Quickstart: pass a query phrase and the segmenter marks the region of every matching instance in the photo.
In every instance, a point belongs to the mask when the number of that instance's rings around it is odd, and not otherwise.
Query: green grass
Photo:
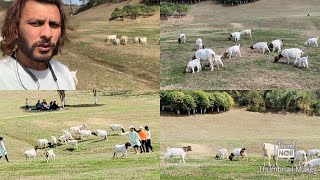
[[[98,92],[98,105],[94,107],[92,99],[92,93],[87,91],[74,91],[66,92],[67,104],[66,109],[53,112],[31,112],[23,110],[23,103],[25,98],[28,97],[31,103],[36,102],[37,99],[58,100],[58,94],[54,91],[33,92],[11,91],[7,92],[3,91],[0,94],[0,108],[6,109],[0,112],[1,118],[0,122],[1,132],[8,151],[8,156],[11,163],[6,163],[3,157],[0,162],[0,173],[1,179],[87,179],[117,179],[121,178],[128,179],[159,179],[159,117],[158,92],[128,92],[124,94],[115,95],[111,95],[112,92]],[[24,151],[33,147],[36,143],[37,139],[44,138],[48,139],[53,135],[58,137],[62,135],[61,129],[83,124],[87,122],[89,130],[103,129],[107,130],[111,135],[108,137],[108,141],[102,141],[98,142],[96,136],[92,136],[79,143],[78,148],[74,150],[70,145],[60,145],[53,149],[56,155],[56,161],[45,162],[44,152],[48,148],[39,150],[36,158],[34,162],[25,162]],[[127,138],[116,134],[112,134],[109,125],[113,123],[122,124],[127,132],[129,125],[140,126],[149,125],[152,132],[152,141],[155,151],[151,153],[135,155],[131,147],[128,151],[128,158],[112,159],[113,153],[112,148],[114,144],[122,144],[127,141]]]
[[[249,162],[244,161],[242,162],[236,160],[232,161],[226,159],[222,160],[216,160],[211,156],[204,159],[199,160],[195,159],[188,159],[187,164],[179,164],[178,160],[174,158],[173,162],[162,163],[167,165],[161,167],[161,179],[201,179],[280,179],[313,179],[317,177],[317,175],[314,175],[312,170],[310,173],[297,172],[274,172],[274,169],[263,169],[263,161],[261,158],[253,157],[249,159]],[[282,159],[279,163],[279,167],[290,171],[292,167],[289,163]],[[294,166],[294,171],[297,169]],[[170,167],[170,163],[172,164]],[[274,164],[272,167],[274,168]],[[318,170],[315,171],[318,172]]]
[[[319,28],[319,16],[305,17],[297,14],[292,10],[296,7],[290,7],[292,11],[284,12],[280,18],[273,15],[268,15],[261,17],[256,15],[254,18],[240,18],[238,15],[232,16],[238,12],[242,17],[246,16],[251,17],[257,12],[252,10],[247,11],[241,8],[233,8],[231,13],[228,8],[209,2],[204,2],[190,6],[190,10],[189,17],[194,17],[193,21],[185,23],[179,26],[175,26],[169,21],[161,21],[161,40],[160,83],[161,89],[271,89],[283,88],[306,89],[317,89],[319,82],[320,62],[316,60],[320,58],[318,52],[319,48],[315,47],[304,47],[303,44],[308,38],[317,36]],[[210,72],[210,68],[206,67],[199,73],[194,74],[184,73],[185,68],[197,49],[195,44],[195,40],[200,37],[203,41],[205,47],[213,49],[217,55],[223,54],[227,48],[237,44],[241,44],[241,48],[242,57],[230,58],[232,59],[222,58],[225,67],[217,71]],[[302,49],[305,54],[310,56],[309,69],[300,68],[292,65],[294,60],[290,59],[290,65],[285,64],[286,60],[283,58],[277,63],[273,63],[273,59],[278,53],[270,53],[253,52],[249,47],[258,42],[270,42],[276,39],[284,39],[284,48],[291,48],[296,47]],[[247,28],[252,29],[252,34],[253,38],[242,38],[236,44],[228,40],[230,33]],[[180,33],[185,33],[187,37],[186,44],[178,44],[177,39]],[[269,3],[275,6],[267,5],[264,11],[268,12],[268,8],[276,8],[275,1]],[[217,16],[217,14],[228,11],[228,16]],[[263,5],[255,8],[263,9]],[[248,79],[255,79],[254,81],[248,81]],[[306,4],[312,7],[312,3]],[[238,27],[232,24],[238,24]]]

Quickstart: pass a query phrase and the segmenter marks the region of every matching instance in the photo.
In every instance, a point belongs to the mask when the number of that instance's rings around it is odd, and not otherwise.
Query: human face
[[[59,10],[56,5],[46,4],[42,4],[37,2],[33,0],[26,1],[26,3],[22,11],[20,20],[19,24],[18,35],[18,48],[17,55],[19,60],[23,63],[29,65],[29,69],[32,60],[35,63],[45,63],[49,61],[57,52],[56,45],[60,37],[61,33],[61,23]]]

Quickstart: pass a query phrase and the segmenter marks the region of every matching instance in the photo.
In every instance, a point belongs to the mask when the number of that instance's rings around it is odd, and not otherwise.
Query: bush
[[[252,90],[254,91],[250,91],[247,95],[246,98],[248,101],[248,109],[249,111],[260,112],[264,112],[266,111],[265,104],[263,96],[263,95],[264,94],[259,91],[258,91]]]

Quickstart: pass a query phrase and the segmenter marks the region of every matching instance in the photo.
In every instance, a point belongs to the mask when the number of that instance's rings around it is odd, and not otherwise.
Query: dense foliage
[[[226,111],[235,106],[235,102],[238,107],[246,107],[248,111],[261,112],[298,112],[320,116],[320,91],[312,92],[313,91],[292,90],[288,90],[260,91],[256,90],[248,91],[198,91],[160,91],[160,102],[162,110],[168,110],[175,111],[179,114],[182,112],[186,112],[190,115],[192,113],[206,113],[209,108],[212,111],[220,112],[221,110]]]
[[[194,113],[192,114],[199,113],[204,113],[209,112],[206,110],[211,110],[211,112],[215,112],[226,111],[235,105],[232,97],[228,93],[224,92],[208,92],[200,90],[194,91],[184,90],[179,91],[160,91],[160,102],[162,110],[169,110],[177,112],[178,115],[184,112],[189,114]]]
[[[139,16],[149,16],[154,15],[155,11],[156,11],[156,7],[152,6],[148,6],[141,4],[137,5],[127,5],[122,8],[115,8],[111,15],[111,20],[116,18],[120,18],[129,17],[134,19]]]
[[[127,1],[125,0],[81,0],[79,1],[83,3],[77,11],[76,13],[78,13],[86,10],[101,4],[108,3],[120,3],[124,1]],[[143,3],[147,5],[158,5],[160,4],[160,0],[144,0]]]
[[[176,15],[183,16],[181,15],[186,15],[189,9],[189,6],[186,4],[182,4],[166,3],[162,3],[160,7],[160,15],[163,17],[165,17],[176,14]]]

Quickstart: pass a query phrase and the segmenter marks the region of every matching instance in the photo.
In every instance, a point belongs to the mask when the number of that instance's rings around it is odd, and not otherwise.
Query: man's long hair
[[[10,55],[14,54],[15,48],[17,43],[18,29],[22,11],[25,5],[28,0],[17,0],[6,10],[6,14],[5,17],[1,31],[1,34],[4,39],[1,43],[1,50],[3,53],[3,55]],[[57,53],[61,53],[61,50],[65,42],[69,42],[70,40],[66,32],[67,29],[73,30],[72,27],[68,26],[67,22],[67,18],[65,14],[63,9],[61,0],[34,0],[37,2],[43,4],[49,4],[56,5],[59,10],[60,14],[61,26],[61,34],[59,39],[56,45],[57,49],[56,55]]]

